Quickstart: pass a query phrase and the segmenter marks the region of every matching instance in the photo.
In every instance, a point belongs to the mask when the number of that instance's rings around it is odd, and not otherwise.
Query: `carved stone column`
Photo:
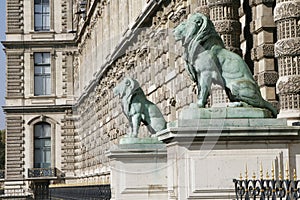
[[[238,9],[240,5],[240,1],[238,0],[224,0],[218,1],[212,0],[208,0],[208,5],[210,9],[210,18],[213,22],[215,26],[216,30],[220,35],[223,40],[226,47],[226,48],[239,54],[241,54],[240,43],[241,25],[239,21],[239,18]]]
[[[210,13],[209,8],[207,1],[208,0],[198,0],[197,2],[198,6],[195,10],[195,12],[199,12],[206,15],[207,16],[209,16]]]
[[[274,0],[251,0],[252,16],[252,21],[250,24],[250,31],[253,36],[253,48],[251,51],[251,57],[254,63],[254,76],[260,88],[263,97],[270,102],[272,102],[276,108],[278,103],[276,99],[275,88],[276,82],[278,78],[278,74],[275,70],[274,45],[274,35],[276,26],[275,26],[273,18],[272,7]]]
[[[238,9],[240,5],[240,0],[222,0],[218,1],[214,0],[208,0],[208,4],[210,11],[210,18],[213,22],[215,26],[216,30],[220,35],[224,42],[226,48],[240,55],[241,55],[240,43],[241,25],[239,19]],[[211,101],[212,105],[228,102],[229,101],[224,90],[219,86],[213,85],[211,93]]]
[[[300,53],[300,1],[290,1],[276,0],[276,6],[274,10],[274,19],[276,23],[277,27],[277,41],[275,44],[275,56],[278,60],[279,79],[276,86],[280,101],[280,111],[279,118],[286,118],[290,121],[300,121]]]

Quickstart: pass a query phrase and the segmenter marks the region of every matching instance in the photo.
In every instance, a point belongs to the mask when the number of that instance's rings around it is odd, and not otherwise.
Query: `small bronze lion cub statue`
[[[113,93],[119,96],[121,100],[123,111],[129,121],[130,125],[130,133],[128,133],[128,137],[137,137],[141,121],[146,125],[149,131],[153,134],[166,128],[166,122],[162,114],[159,109],[155,104],[148,100],[147,100],[145,95],[138,82],[131,78],[128,77],[123,80],[113,89]]]

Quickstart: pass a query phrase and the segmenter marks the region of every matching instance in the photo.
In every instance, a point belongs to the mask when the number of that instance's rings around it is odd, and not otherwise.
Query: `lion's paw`
[[[243,102],[229,102],[227,106],[228,107],[249,107],[249,105],[247,103]]]

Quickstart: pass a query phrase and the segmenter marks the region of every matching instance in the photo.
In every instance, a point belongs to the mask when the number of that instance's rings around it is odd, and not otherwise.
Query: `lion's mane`
[[[225,46],[220,36],[216,31],[212,22],[204,15],[200,13],[196,13],[190,17],[187,21],[186,25],[189,26],[194,25],[195,29],[194,33],[189,33],[193,35],[187,35],[184,37],[190,37],[192,38],[187,47],[187,51],[189,52],[189,60],[193,60],[194,56],[199,53],[199,51],[207,50],[212,48],[212,46],[217,45],[218,45],[223,48],[225,47]]]

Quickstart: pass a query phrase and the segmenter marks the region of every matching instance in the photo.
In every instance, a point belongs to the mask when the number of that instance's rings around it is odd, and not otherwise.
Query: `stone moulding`
[[[283,2],[276,4],[276,6],[274,10],[274,18],[275,22],[282,19],[289,18],[299,18],[300,16],[300,1],[286,1],[288,2]]]
[[[279,76],[278,77],[278,73],[274,71],[266,71],[268,72],[263,72],[258,74],[257,77],[257,81],[259,86],[275,86]]]
[[[227,4],[232,5],[239,6],[240,2],[241,1],[233,0],[208,0],[208,6],[210,7],[218,5],[229,5]]]
[[[284,39],[280,40],[275,43],[275,57],[287,56],[291,55],[292,56],[296,55],[300,55],[300,38],[290,38],[288,39]]]
[[[296,94],[300,92],[300,76],[298,75],[294,76],[288,76],[280,77],[277,83],[277,93],[280,94],[284,94],[288,93],[292,94]]]
[[[217,32],[222,34],[223,33],[241,32],[241,26],[240,22],[239,22],[235,20],[226,20],[222,21],[224,20],[220,21],[215,21],[213,22],[216,30]]]
[[[276,118],[270,121],[265,119],[260,119],[252,121],[251,119],[235,119],[234,121],[226,119],[222,120],[199,119],[201,120],[179,120],[172,123],[172,127],[169,127],[166,129],[157,133],[156,135],[160,141],[166,142],[174,140],[186,140],[187,142],[202,141],[209,139],[216,139],[218,136],[217,141],[231,141],[233,137],[236,140],[245,141],[245,137],[252,140],[279,140],[284,139],[299,138],[300,132],[299,127],[293,127],[283,126],[281,121],[279,119],[276,126]],[[220,124],[216,125],[216,122],[224,123],[224,125]],[[263,125],[265,121],[267,125]],[[240,127],[239,125],[233,123],[239,123]],[[275,126],[271,124],[274,122]]]

